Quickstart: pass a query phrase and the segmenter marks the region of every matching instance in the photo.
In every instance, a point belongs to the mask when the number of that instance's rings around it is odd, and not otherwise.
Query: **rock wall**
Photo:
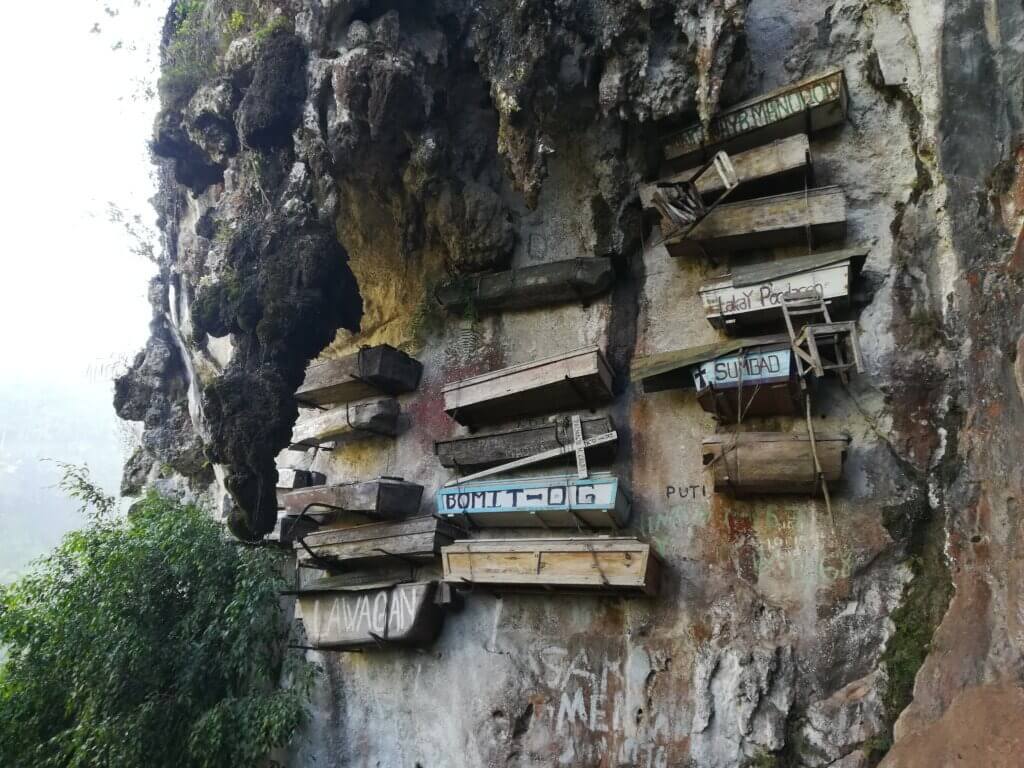
[[[803,3],[795,0],[597,0],[503,3],[302,0],[280,3],[200,2],[191,19],[172,9],[165,37],[163,104],[153,146],[164,181],[158,203],[165,240],[162,272],[153,288],[153,338],[117,389],[121,417],[146,421],[144,446],[125,473],[127,490],[148,482],[208,497],[238,536],[266,535],[276,517],[275,466],[312,467],[336,482],[391,474],[425,485],[424,512],[432,512],[432,492],[449,477],[433,455],[433,442],[465,432],[442,411],[441,387],[448,381],[591,344],[602,345],[615,372],[616,401],[608,410],[621,434],[615,470],[634,500],[631,530],[654,545],[667,563],[657,599],[470,594],[429,650],[314,655],[324,668],[312,724],[288,757],[295,766],[820,766],[1016,765],[1024,719],[1020,512],[1024,402],[1021,215],[1021,7],[1007,0]],[[701,464],[700,440],[716,426],[689,393],[644,394],[627,379],[633,357],[715,341],[695,292],[722,265],[668,257],[656,222],[641,213],[636,187],[659,174],[661,134],[727,104],[832,67],[843,67],[851,96],[848,121],[811,139],[816,183],[841,185],[848,204],[850,241],[868,245],[858,320],[867,370],[846,386],[831,380],[816,392],[814,417],[822,430],[851,434],[851,452],[829,516],[822,502],[789,497],[740,500],[711,490]],[[402,397],[403,432],[302,456],[284,450],[297,410],[292,396],[309,361],[384,341],[407,350],[425,364],[420,389]],[[460,318],[440,313],[432,292],[442,278],[577,256],[612,256],[617,279],[612,293],[592,303]],[[803,420],[776,417],[759,426],[802,433]]]

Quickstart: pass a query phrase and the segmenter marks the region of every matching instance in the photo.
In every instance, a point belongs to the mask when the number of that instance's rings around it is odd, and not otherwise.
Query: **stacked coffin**
[[[472,431],[468,435],[435,443],[435,451],[443,466],[454,469],[457,477],[436,493],[436,515],[476,534],[489,529],[507,528],[562,531],[558,538],[479,538],[460,540],[441,548],[445,582],[463,585],[484,585],[493,590],[603,591],[630,594],[654,594],[659,576],[658,560],[649,545],[635,539],[593,534],[600,529],[618,530],[629,522],[629,501],[611,472],[591,472],[587,461],[611,462],[618,439],[610,417],[595,414],[598,407],[612,401],[612,373],[601,350],[594,345],[454,382],[444,387],[445,412]],[[507,423],[556,412],[587,409],[593,414],[553,417],[545,422],[479,433],[477,427]],[[558,463],[574,466],[574,474],[557,473],[490,479],[498,476]],[[564,529],[574,529],[576,534],[566,539]]]
[[[833,320],[832,314],[848,312],[853,304],[853,285],[861,271],[869,250],[831,245],[819,250],[820,243],[840,243],[846,236],[846,203],[839,187],[814,185],[809,135],[841,124],[846,118],[847,94],[843,71],[838,68],[721,111],[707,126],[697,125],[668,137],[665,146],[666,176],[640,189],[642,205],[662,211],[662,235],[670,256],[710,255],[727,264],[725,273],[702,286],[699,294],[709,325],[727,334],[744,336],[697,347],[669,351],[633,360],[632,377],[649,393],[670,389],[694,390],[699,404],[727,429],[702,441],[703,464],[712,477],[715,490],[743,494],[782,493],[827,494],[828,485],[839,481],[849,441],[845,436],[815,433],[810,417],[810,393],[818,379],[834,372],[844,379],[849,371],[862,369],[856,324]],[[688,187],[709,201],[724,192],[713,176],[704,175],[702,163],[714,152],[727,152],[738,184],[727,203],[710,207],[706,216],[684,233],[673,227],[659,202],[673,186]],[[807,418],[807,427],[800,433],[740,430],[746,419],[781,416]],[[765,251],[784,246],[805,246],[808,254],[763,261]]]

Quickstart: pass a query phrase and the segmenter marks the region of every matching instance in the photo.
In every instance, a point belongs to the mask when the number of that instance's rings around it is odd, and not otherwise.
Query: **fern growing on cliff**
[[[0,590],[0,644],[7,652],[0,669],[0,765],[25,768],[94,766],[204,768],[262,765],[271,749],[285,745],[305,721],[310,667],[292,659],[294,686],[278,689],[284,625],[279,599],[279,564],[266,549],[243,548],[227,540],[220,526],[199,508],[150,494],[124,518],[112,513],[113,501],[89,483],[88,474],[70,468],[62,486],[95,510],[86,528],[69,534],[57,549],[17,582]]]

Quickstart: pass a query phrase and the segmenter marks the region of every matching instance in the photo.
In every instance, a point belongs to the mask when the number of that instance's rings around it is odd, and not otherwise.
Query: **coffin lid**
[[[283,593],[296,595],[300,597],[339,592],[353,593],[377,591],[394,587],[405,586],[415,586],[433,583],[429,581],[421,582],[411,582],[392,579],[388,579],[373,583],[345,584],[346,575],[338,575],[315,580],[296,591]]]
[[[712,115],[710,119],[715,120],[759,103],[769,101],[787,93],[797,91],[815,82],[828,79],[838,74],[845,74],[842,67],[833,67],[793,83],[786,84],[769,92],[755,96],[721,109]],[[694,124],[664,135],[661,140],[667,144],[677,137],[685,134],[700,124]]]
[[[820,268],[844,261],[849,260],[854,278],[860,272],[870,249],[864,245],[845,249],[825,252],[736,267],[731,272],[731,282],[734,287],[746,286],[769,282],[776,279]]]
[[[450,391],[496,379],[514,373],[573,358],[595,353],[603,359],[603,354],[599,346],[592,345],[530,361],[509,367],[492,371],[446,384],[443,388],[444,393]]]
[[[730,432],[705,437],[702,442],[703,445],[713,445],[731,443],[761,443],[784,442],[809,442],[809,435],[802,433],[772,432],[744,432],[738,433]],[[851,437],[846,434],[819,434],[815,433],[815,442],[829,442],[838,441],[847,443],[851,442]]]
[[[744,349],[774,344],[789,343],[789,337],[785,334],[775,334],[761,337],[733,339],[681,350],[671,351],[648,356],[634,360],[631,370],[631,380],[635,382],[706,362]]]

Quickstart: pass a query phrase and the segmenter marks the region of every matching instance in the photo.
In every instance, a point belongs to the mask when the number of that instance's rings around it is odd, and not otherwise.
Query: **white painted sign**
[[[710,386],[716,389],[736,388],[742,379],[743,384],[757,385],[785,379],[789,377],[791,370],[791,350],[786,348],[772,350],[758,349],[748,350],[739,355],[724,356],[707,362],[694,370],[693,374],[696,387],[699,391]]]
[[[849,291],[849,262],[841,262],[822,268],[792,275],[768,282],[740,287],[733,287],[729,279],[704,287],[700,292],[708,318],[726,316],[777,309],[781,310],[782,297],[788,293],[799,298],[810,298],[817,297],[825,300],[848,297]]]
[[[332,647],[364,645],[375,641],[374,635],[382,639],[401,640],[413,630],[421,607],[427,598],[431,583],[400,584],[392,588],[359,592],[326,592],[300,596],[303,622],[308,636],[314,647]]]

